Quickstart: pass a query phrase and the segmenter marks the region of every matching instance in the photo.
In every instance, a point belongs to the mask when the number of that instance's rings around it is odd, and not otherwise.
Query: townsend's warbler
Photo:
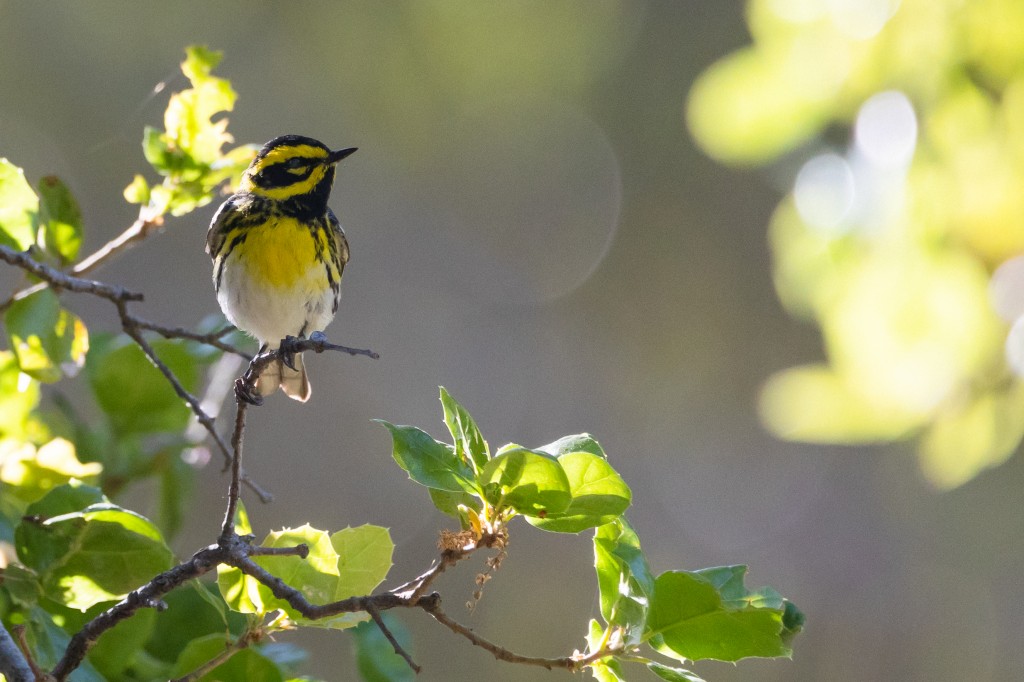
[[[221,310],[236,327],[256,338],[261,344],[260,352],[276,349],[289,336],[302,337],[325,328],[333,319],[339,305],[341,275],[350,255],[347,240],[336,216],[327,205],[337,163],[357,150],[353,148],[332,151],[318,140],[290,134],[265,143],[243,175],[237,192],[225,201],[214,216],[207,235],[206,250],[213,260],[213,280]],[[291,398],[305,402],[312,392],[300,355],[294,357],[293,368],[279,360],[264,368],[256,384],[257,400],[281,388]]]

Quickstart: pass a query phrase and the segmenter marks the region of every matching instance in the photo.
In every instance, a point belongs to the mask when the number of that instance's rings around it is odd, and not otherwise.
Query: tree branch
[[[163,226],[163,220],[161,216],[149,217],[144,217],[145,208],[141,208],[137,219],[119,235],[105,244],[96,251],[83,259],[70,269],[70,275],[76,277],[84,275],[96,269],[101,265],[151,234]],[[0,311],[4,310],[16,301],[25,298],[55,283],[51,280],[45,277],[43,282],[35,284],[15,292],[6,300],[0,304]]]

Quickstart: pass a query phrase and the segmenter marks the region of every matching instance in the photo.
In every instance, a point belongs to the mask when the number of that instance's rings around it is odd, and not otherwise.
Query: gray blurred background
[[[635,493],[631,516],[655,571],[748,562],[752,585],[772,584],[809,616],[792,661],[693,665],[707,680],[1015,680],[1024,676],[1024,593],[1018,569],[1024,559],[1019,502],[1024,470],[1019,458],[947,494],[936,493],[922,480],[909,449],[824,448],[776,441],[757,423],[756,392],[772,371],[821,357],[818,334],[783,314],[772,289],[765,230],[772,209],[793,176],[787,169],[741,173],[721,167],[696,150],[683,123],[683,104],[694,77],[713,60],[747,41],[740,2],[546,2],[70,3],[0,2],[0,155],[25,168],[31,182],[53,172],[69,182],[87,220],[85,254],[119,233],[135,216],[120,194],[136,172],[148,174],[140,143],[144,124],[160,125],[168,93],[188,85],[177,68],[187,44],[200,43],[226,52],[218,71],[240,94],[229,129],[241,144],[293,132],[361,150],[342,165],[332,201],[353,247],[341,309],[329,332],[333,341],[378,350],[380,360],[326,355],[307,358],[315,394],[307,406],[276,397],[250,416],[246,467],[277,496],[270,506],[247,499],[257,533],[307,523],[330,530],[370,522],[388,526],[396,543],[396,583],[429,566],[438,530],[452,525],[391,460],[389,436],[371,418],[421,426],[442,436],[437,386],[444,385],[472,412],[493,448],[511,440],[532,447],[581,430],[595,434]],[[583,647],[586,620],[597,613],[590,538],[548,535],[516,523],[507,560],[473,613],[464,610],[481,558],[440,581],[450,615],[519,654],[556,657]],[[95,276],[146,293],[142,315],[170,325],[192,326],[217,309],[203,247],[213,204],[181,219]],[[413,634],[422,680],[557,680],[567,675],[497,662],[417,612],[399,614]],[[202,471],[187,529],[173,543],[181,556],[214,539],[227,481],[213,464]],[[280,637],[312,649],[307,671],[328,680],[355,679],[347,633],[303,632]],[[110,310],[85,298],[66,299],[96,329],[115,327]],[[145,512],[148,491],[138,489],[128,499]]]

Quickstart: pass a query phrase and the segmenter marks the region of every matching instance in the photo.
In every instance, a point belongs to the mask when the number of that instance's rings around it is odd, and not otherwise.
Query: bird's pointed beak
[[[335,164],[357,151],[357,148],[349,148],[330,152],[328,156],[328,162],[331,164]]]

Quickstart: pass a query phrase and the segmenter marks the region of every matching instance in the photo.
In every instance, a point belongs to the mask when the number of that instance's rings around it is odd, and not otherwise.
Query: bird
[[[213,263],[212,278],[218,302],[228,321],[260,342],[260,353],[276,350],[285,342],[322,331],[336,316],[341,294],[341,278],[350,255],[347,238],[334,212],[327,206],[338,163],[358,150],[353,147],[333,151],[319,140],[299,135],[284,135],[270,140],[258,152],[243,173],[237,191],[224,201],[213,217],[207,233],[206,250]],[[262,370],[251,393],[241,397],[257,403],[280,388],[288,397],[304,403],[311,397],[311,387],[300,353],[293,356],[285,352]]]

